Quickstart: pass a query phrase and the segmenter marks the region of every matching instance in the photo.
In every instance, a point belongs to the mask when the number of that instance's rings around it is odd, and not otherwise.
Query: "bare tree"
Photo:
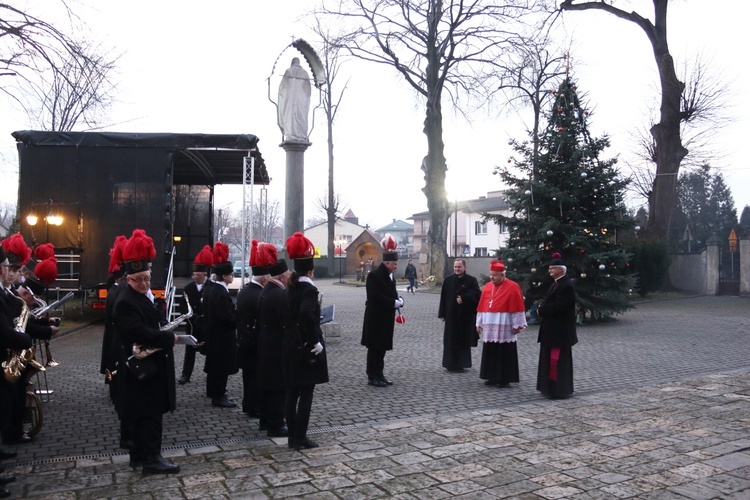
[[[0,205],[0,226],[6,229],[10,233],[11,226],[14,224],[14,220],[16,216],[16,207],[13,203],[3,202]]]
[[[19,99],[27,114],[44,130],[63,131],[70,131],[83,122],[90,130],[99,127],[102,112],[112,104],[115,86],[111,78],[119,57],[110,58],[106,56],[101,48],[86,44],[80,51],[89,55],[85,58],[72,57],[59,63],[56,70],[39,73],[36,78],[30,78]]]
[[[564,0],[559,7],[561,11],[599,10],[634,24],[642,29],[651,44],[659,75],[660,93],[659,122],[654,124],[649,130],[654,142],[654,156],[656,168],[652,189],[649,194],[649,223],[641,234],[647,238],[658,241],[666,241],[668,236],[675,203],[677,180],[681,162],[689,152],[682,141],[681,124],[687,117],[682,107],[685,84],[678,78],[673,59],[669,49],[667,37],[667,15],[669,0],[653,0],[653,22],[635,11],[627,11],[614,6],[615,1],[584,1],[577,3],[573,0]]]
[[[266,201],[255,202],[253,222],[253,234],[258,241],[266,242],[270,242],[273,229],[278,226],[281,218],[281,206],[279,200],[274,200],[270,202]]]
[[[334,249],[335,226],[340,217],[340,198],[334,188],[334,153],[333,124],[335,119],[348,82],[344,84],[340,92],[336,93],[334,89],[341,65],[340,56],[341,44],[337,36],[331,34],[330,30],[323,26],[320,18],[316,16],[316,24],[313,30],[321,37],[323,46],[321,52],[323,56],[323,62],[327,80],[322,92],[322,103],[326,117],[327,131],[328,163],[328,179],[327,200],[320,205],[325,209],[327,224],[327,257],[329,269],[334,269],[335,260]]]
[[[566,74],[567,68],[568,54],[554,49],[550,49],[550,40],[545,36],[535,38],[529,38],[517,46],[516,50],[506,53],[506,60],[497,63],[494,70],[500,82],[496,90],[490,89],[487,95],[491,100],[496,92],[504,93],[508,106],[519,107],[531,106],[533,114],[533,122],[529,132],[532,138],[533,148],[532,157],[533,165],[536,166],[539,150],[539,130],[542,111],[547,101],[552,98],[561,78]]]
[[[342,44],[349,54],[362,60],[393,67],[425,102],[424,132],[427,139],[427,153],[422,161],[425,180],[424,192],[430,214],[430,228],[431,268],[440,282],[448,271],[446,247],[446,226],[449,214],[448,200],[445,189],[445,178],[447,167],[443,137],[443,91],[447,92],[456,109],[460,109],[459,98],[480,91],[473,84],[479,66],[493,63],[517,36],[508,25],[518,19],[525,10],[527,1],[513,1],[500,3],[477,0],[470,2],[459,0],[346,0],[337,2],[337,10],[323,9],[325,13],[335,17],[337,23],[347,29],[352,27]]]

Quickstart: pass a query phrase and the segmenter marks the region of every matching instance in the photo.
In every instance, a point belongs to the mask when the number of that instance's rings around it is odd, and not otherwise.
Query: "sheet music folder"
[[[323,324],[334,321],[335,311],[335,305],[331,305],[321,309],[320,324]]]

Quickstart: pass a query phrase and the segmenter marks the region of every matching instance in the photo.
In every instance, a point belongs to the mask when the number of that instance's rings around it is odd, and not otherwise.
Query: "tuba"
[[[10,383],[14,383],[20,378],[22,373],[27,367],[34,372],[41,371],[46,371],[45,367],[38,363],[34,358],[34,349],[32,348],[17,350],[7,349],[7,354],[6,361],[2,363],[3,370],[5,379]],[[25,333],[26,326],[28,322],[30,311],[25,301],[19,297],[12,295],[21,302],[22,306],[21,312],[18,317],[14,318],[14,330],[19,333]]]

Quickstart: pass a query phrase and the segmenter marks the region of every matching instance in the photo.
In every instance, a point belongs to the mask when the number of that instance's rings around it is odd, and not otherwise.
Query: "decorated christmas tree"
[[[594,138],[590,136],[587,124],[589,113],[581,104],[575,85],[568,76],[555,93],[554,104],[549,112],[547,129],[541,134],[536,156],[531,142],[511,142],[515,153],[506,166],[496,168],[495,172],[509,188],[506,195],[512,215],[491,217],[499,223],[507,223],[510,233],[509,246],[498,251],[499,257],[506,261],[509,277],[521,283],[527,297],[527,307],[535,299],[543,298],[550,283],[546,265],[558,252],[566,263],[568,275],[574,280],[578,297],[579,321],[602,320],[629,309],[628,297],[637,282],[630,266],[631,255],[621,246],[621,238],[636,225],[627,214],[622,198],[628,182],[619,177],[615,159],[601,159],[600,155],[609,145],[608,137]]]

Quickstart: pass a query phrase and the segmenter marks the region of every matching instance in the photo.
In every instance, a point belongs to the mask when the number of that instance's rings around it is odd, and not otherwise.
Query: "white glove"
[[[190,335],[177,335],[177,344],[182,344],[186,345],[195,346],[197,342],[197,340],[194,336]]]
[[[313,348],[310,352],[314,353],[316,355],[320,354],[324,349],[323,345],[319,342],[315,344]]]
[[[399,297],[399,298],[395,300],[395,304],[394,308],[398,308],[403,307],[404,303],[404,302],[403,298]]]

